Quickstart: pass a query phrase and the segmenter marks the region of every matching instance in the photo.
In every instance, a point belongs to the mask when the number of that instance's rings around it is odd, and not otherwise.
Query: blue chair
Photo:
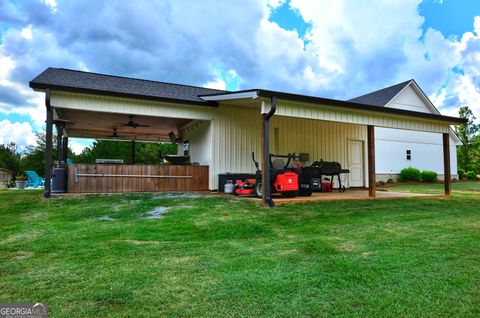
[[[40,186],[44,186],[44,178],[42,178],[34,171],[25,171],[26,176],[27,174],[28,180],[27,185],[25,186],[30,187],[37,188]]]

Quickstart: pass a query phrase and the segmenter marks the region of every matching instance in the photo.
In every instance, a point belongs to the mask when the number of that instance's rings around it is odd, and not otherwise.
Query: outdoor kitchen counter
[[[68,166],[68,193],[111,193],[134,192],[188,191],[204,191],[208,190],[208,166],[186,165],[136,165],[106,164],[73,164]]]

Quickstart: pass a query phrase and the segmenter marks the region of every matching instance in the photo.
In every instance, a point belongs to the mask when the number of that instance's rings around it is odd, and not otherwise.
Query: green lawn
[[[167,199],[146,194],[66,197],[60,197],[44,200],[38,191],[0,191],[0,301],[48,301],[50,317],[150,316],[215,317],[310,317],[314,316],[409,317],[419,316],[438,317],[478,317],[480,313],[480,182],[454,185],[454,196],[450,198],[428,198],[326,202],[279,206],[275,209],[265,209],[250,201],[219,197]],[[161,219],[147,219],[144,214],[159,206],[171,207]],[[407,191],[424,190],[424,185],[407,187]],[[101,220],[108,215],[114,221]]]

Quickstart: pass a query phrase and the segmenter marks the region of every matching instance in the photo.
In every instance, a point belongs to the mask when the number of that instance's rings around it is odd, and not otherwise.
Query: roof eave
[[[265,90],[258,90],[259,97],[275,97],[279,99],[304,102],[308,103],[325,104],[345,108],[378,112],[400,115],[411,117],[418,117],[437,121],[441,121],[453,125],[462,124],[466,122],[465,120],[461,118],[438,115],[426,113],[415,112],[401,109],[387,108],[380,106],[370,105],[346,101],[337,100],[318,97],[280,92]]]
[[[206,101],[222,101],[240,99],[256,99],[259,97],[257,89],[253,89],[251,90],[246,90],[234,92],[228,92],[216,94],[200,95],[198,97]]]
[[[115,97],[129,98],[145,100],[158,101],[181,104],[190,104],[207,107],[218,107],[218,103],[214,101],[195,101],[153,96],[116,92],[82,88],[78,88],[66,86],[56,85],[40,84],[30,80],[29,87],[36,91],[44,91],[49,88],[52,90],[75,93],[92,94]]]

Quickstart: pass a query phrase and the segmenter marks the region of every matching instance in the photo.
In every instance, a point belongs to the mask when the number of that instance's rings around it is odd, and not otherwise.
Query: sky
[[[32,91],[27,83],[49,66],[231,90],[261,88],[339,99],[348,99],[413,78],[443,115],[457,116],[459,107],[468,105],[480,120],[480,1],[466,0],[318,0],[246,0],[232,1],[198,0],[132,1],[100,0],[0,0],[0,143],[15,142],[21,150],[35,143],[35,133],[44,127],[45,115],[44,94]],[[92,142],[74,138],[70,144],[77,153]]]

